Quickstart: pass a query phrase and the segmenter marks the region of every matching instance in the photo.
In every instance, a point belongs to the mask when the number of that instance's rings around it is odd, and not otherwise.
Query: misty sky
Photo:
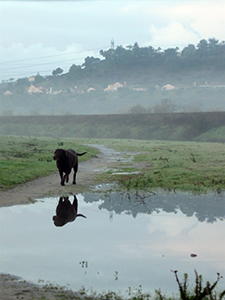
[[[187,1],[153,0],[143,1],[139,0],[133,1],[115,1],[111,0],[91,1],[0,1],[1,46],[0,51],[1,62],[0,73],[0,81],[15,78],[27,77],[35,75],[39,72],[42,76],[51,74],[54,69],[60,67],[67,73],[72,64],[82,64],[87,56],[99,57],[100,49],[106,50],[110,48],[112,38],[114,39],[115,47],[120,45],[125,46],[138,42],[139,46],[149,46],[166,48],[179,46],[180,51],[190,43],[197,45],[200,40],[214,37],[220,41],[225,40],[225,16],[225,0],[197,1],[191,0]]]

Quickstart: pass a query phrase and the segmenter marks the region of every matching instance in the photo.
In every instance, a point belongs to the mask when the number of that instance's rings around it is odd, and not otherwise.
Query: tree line
[[[68,83],[76,81],[83,82],[87,79],[91,82],[96,80],[105,81],[118,80],[119,76],[125,79],[135,73],[141,76],[147,74],[154,74],[155,77],[158,74],[186,72],[211,71],[225,71],[225,41],[220,41],[215,38],[209,38],[208,40],[204,39],[200,40],[197,45],[189,44],[180,51],[178,47],[172,48],[168,48],[164,50],[150,46],[146,47],[140,47],[137,42],[131,45],[124,47],[120,45],[115,48],[111,48],[105,51],[101,50],[99,53],[102,57],[102,59],[91,56],[86,57],[83,64],[80,65],[72,64],[67,73],[63,73],[63,69],[59,67],[52,71],[52,76],[44,77],[39,74],[35,76],[34,84],[41,84],[47,81],[52,84],[54,78],[56,86],[61,82],[65,87]],[[23,89],[31,85],[27,78],[19,78],[16,82],[15,86],[17,90]],[[6,88],[11,88],[13,79],[10,79]]]
[[[83,78],[86,76],[94,75],[103,76],[108,72],[122,69],[129,70],[140,67],[143,69],[163,69],[168,72],[176,72],[180,70],[188,71],[215,70],[221,71],[225,69],[225,41],[220,42],[214,38],[209,38],[208,40],[202,39],[196,46],[192,44],[187,45],[181,52],[178,47],[163,50],[159,47],[157,49],[151,46],[145,47],[140,47],[136,41],[133,46],[132,44],[126,47],[118,46],[115,49],[111,48],[105,51],[100,50],[100,54],[103,58],[103,59],[92,57],[86,57],[84,63],[81,65],[77,65],[73,64],[70,68],[68,73],[69,77],[76,78]]]

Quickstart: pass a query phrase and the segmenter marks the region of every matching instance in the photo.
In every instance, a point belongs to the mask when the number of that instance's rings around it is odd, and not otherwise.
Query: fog
[[[0,116],[41,115],[73,115],[114,114],[120,114],[159,113],[192,112],[225,111],[225,87],[205,87],[182,89],[183,88],[166,91],[162,89],[158,90],[153,87],[145,87],[143,84],[140,88],[120,88],[116,91],[112,92],[105,92],[101,88],[88,92],[84,89],[81,93],[75,92],[62,92],[58,94],[27,94],[5,95],[0,98]]]

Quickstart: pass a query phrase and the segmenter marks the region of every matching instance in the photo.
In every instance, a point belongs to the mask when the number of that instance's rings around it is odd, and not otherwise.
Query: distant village
[[[68,93],[77,94],[90,93],[96,91],[96,89],[92,87],[91,86],[85,89],[77,86],[71,87],[70,87],[68,92],[68,88],[65,90],[61,89],[57,90],[52,88],[52,87],[45,88],[41,86],[36,86],[34,85],[35,77],[31,77],[27,79],[29,80],[30,85],[27,89],[26,87],[25,93],[30,94],[28,95],[37,94],[44,94],[55,95]],[[206,81],[204,85],[197,85],[195,81],[192,85],[179,84],[177,85],[167,84],[161,87],[158,85],[154,86],[156,90],[168,91],[179,90],[184,90],[199,87],[197,88],[210,89],[221,89],[225,88],[225,85],[213,84],[209,84]],[[112,92],[116,92],[120,89],[124,89],[125,88],[134,91],[141,92],[145,92],[149,89],[145,87],[133,86],[128,86],[126,82],[122,83],[116,82],[116,83],[109,85],[101,91],[108,93]],[[12,95],[13,91],[7,90],[2,94],[7,95]]]

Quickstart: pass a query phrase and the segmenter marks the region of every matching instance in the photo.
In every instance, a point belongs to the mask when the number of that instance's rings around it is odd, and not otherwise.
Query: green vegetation
[[[110,291],[102,293],[91,292],[91,294],[86,292],[84,288],[80,289],[78,292],[74,292],[68,289],[68,287],[61,287],[56,285],[50,284],[44,285],[40,290],[39,295],[42,294],[42,296],[34,298],[38,300],[45,299],[56,299],[67,300],[71,299],[82,300],[80,299],[87,300],[140,300],[178,300],[176,299],[185,300],[222,300],[225,296],[225,290],[221,291],[216,291],[217,283],[223,278],[218,272],[216,281],[211,284],[208,280],[205,285],[201,275],[199,275],[195,269],[195,287],[190,289],[188,285],[188,275],[184,273],[184,278],[183,282],[180,281],[177,274],[177,271],[172,271],[175,275],[176,280],[179,288],[179,295],[172,296],[164,296],[160,290],[155,290],[155,294],[153,295],[150,293],[144,293],[140,287],[136,289],[128,288],[126,295],[122,296],[115,292]],[[38,287],[34,287],[33,289],[36,294]]]
[[[147,47],[139,47],[137,42],[133,45],[128,46],[126,49],[119,45],[116,49],[110,49],[106,51],[100,51],[100,54],[105,58],[104,65],[111,64],[115,65],[119,68],[145,66],[150,67],[154,69],[165,68],[165,70],[174,72],[181,69],[190,70],[203,69],[208,67],[216,69],[223,69],[225,66],[224,56],[225,52],[225,45],[224,41],[220,43],[214,38],[210,38],[208,41],[204,39],[198,43],[197,48],[192,44],[190,44],[183,49],[179,55],[179,47],[165,49],[163,52],[161,48],[155,49],[151,46]],[[85,61],[84,66],[87,68],[92,69],[100,62],[93,58]]]
[[[195,271],[195,285],[194,294],[193,291],[188,291],[188,275],[184,273],[184,281],[182,284],[180,281],[177,274],[177,271],[173,271],[175,275],[177,283],[178,283],[180,295],[180,299],[185,300],[193,299],[197,300],[204,299],[216,299],[217,295],[213,293],[216,286],[220,279],[223,278],[218,272],[217,275],[217,279],[212,285],[208,280],[204,288],[203,283],[202,276],[198,274],[196,270]],[[219,294],[217,298],[221,299],[225,296],[225,290]]]
[[[158,140],[198,141],[211,142],[225,142],[225,112],[204,112],[198,113],[143,114],[95,115],[79,115],[57,116],[16,116],[0,117],[0,135],[42,136],[59,137],[61,136],[73,138],[106,138]]]
[[[52,75],[44,77],[40,75],[34,76],[34,81],[30,82],[27,78],[11,79],[0,84],[0,102],[2,107],[0,115],[20,115],[85,114],[98,114],[135,113],[138,105],[142,106],[138,113],[155,112],[181,112],[210,111],[214,110],[225,111],[224,84],[225,56],[225,43],[213,38],[202,40],[196,45],[188,45],[181,51],[176,47],[163,50],[161,48],[155,49],[151,46],[147,47],[139,47],[138,43],[125,47],[119,46],[114,49],[109,49],[105,51],[99,50],[103,59],[87,57],[82,65],[72,65],[67,73],[63,74],[63,70],[59,67],[52,71]],[[108,85],[112,85],[118,82],[124,86],[115,92],[103,92]],[[167,84],[172,84],[176,89],[168,91],[161,88]],[[33,84],[40,92],[26,91]],[[88,90],[91,86],[93,91]],[[163,103],[166,99],[167,105]]]
[[[225,183],[225,145],[221,143],[207,143],[185,142],[161,141],[131,140],[111,140],[89,140],[89,142],[104,144],[119,151],[126,151],[133,152],[134,159],[133,162],[126,163],[121,162],[113,165],[111,171],[108,172],[108,180],[115,180],[128,189],[136,188],[139,189],[147,189],[162,188],[166,190],[174,190],[191,191],[195,193],[202,193],[214,190],[220,193],[224,189]],[[139,173],[131,173],[139,170]]]
[[[217,299],[222,300],[225,296],[225,290],[218,294],[214,291],[215,288],[221,278],[223,278],[218,272],[217,275],[217,280],[212,284],[211,284],[207,281],[205,285],[205,287],[203,287],[203,283],[202,276],[198,274],[196,270],[195,271],[195,277],[196,275],[195,282],[195,286],[194,290],[188,290],[188,274],[184,274],[184,280],[182,284],[179,279],[177,274],[177,270],[174,271],[172,271],[175,275],[176,280],[178,284],[179,288],[180,299],[183,300],[199,300],[204,299],[204,300],[208,299],[212,299],[216,300]],[[162,296],[161,291],[156,291],[156,293],[159,297],[160,300],[166,300],[166,298]]]
[[[87,151],[87,154],[79,159],[86,160],[95,155],[98,151],[81,144],[103,144],[122,152],[126,151],[130,152],[129,156],[133,156],[133,161],[114,163],[108,171],[96,178],[99,182],[108,181],[116,181],[127,189],[147,189],[162,188],[166,190],[174,190],[191,191],[197,193],[202,193],[214,190],[219,193],[223,191],[225,182],[225,145],[221,143],[208,143],[186,142],[136,140],[106,139],[72,139],[36,138],[5,136],[0,137],[1,146],[0,151],[0,164],[1,168],[0,183],[1,189],[6,189],[33,179],[38,177],[47,175],[56,170],[55,163],[52,158],[55,149],[60,147],[63,148],[74,148],[77,152]]]
[[[160,48],[155,49],[153,46],[143,47],[139,47],[137,42],[124,48],[123,46],[118,46],[114,49],[111,48],[105,51],[101,50],[99,52],[103,59],[86,56],[84,63],[80,65],[73,64],[70,68],[68,73],[64,74],[62,69],[58,68],[52,72],[53,76],[49,76],[49,78],[45,78],[39,75],[35,76],[35,83],[45,83],[50,79],[56,86],[60,81],[64,86],[70,82],[84,82],[88,83],[94,79],[102,82],[106,82],[114,77],[128,79],[132,73],[134,79],[140,81],[140,76],[144,82],[145,78],[152,79],[156,73],[162,80],[166,73],[178,73],[182,76],[185,72],[196,71],[201,72],[210,70],[210,72],[217,71],[224,71],[225,65],[225,41],[220,42],[214,38],[209,38],[208,40],[202,39],[196,46],[192,44],[187,45],[181,52],[178,47],[163,50]],[[21,91],[21,89],[27,82],[26,78],[21,78],[17,80],[15,88]],[[61,74],[61,76],[55,76]]]
[[[24,137],[0,136],[0,167],[1,171],[0,178],[0,189],[4,190],[39,177],[48,175],[57,170],[55,161],[53,159],[53,155],[56,148],[72,148],[79,152],[87,151],[86,155],[79,158],[79,161],[86,160],[95,155],[97,151],[95,149],[85,146],[81,146],[75,141],[71,139],[32,138]]]

